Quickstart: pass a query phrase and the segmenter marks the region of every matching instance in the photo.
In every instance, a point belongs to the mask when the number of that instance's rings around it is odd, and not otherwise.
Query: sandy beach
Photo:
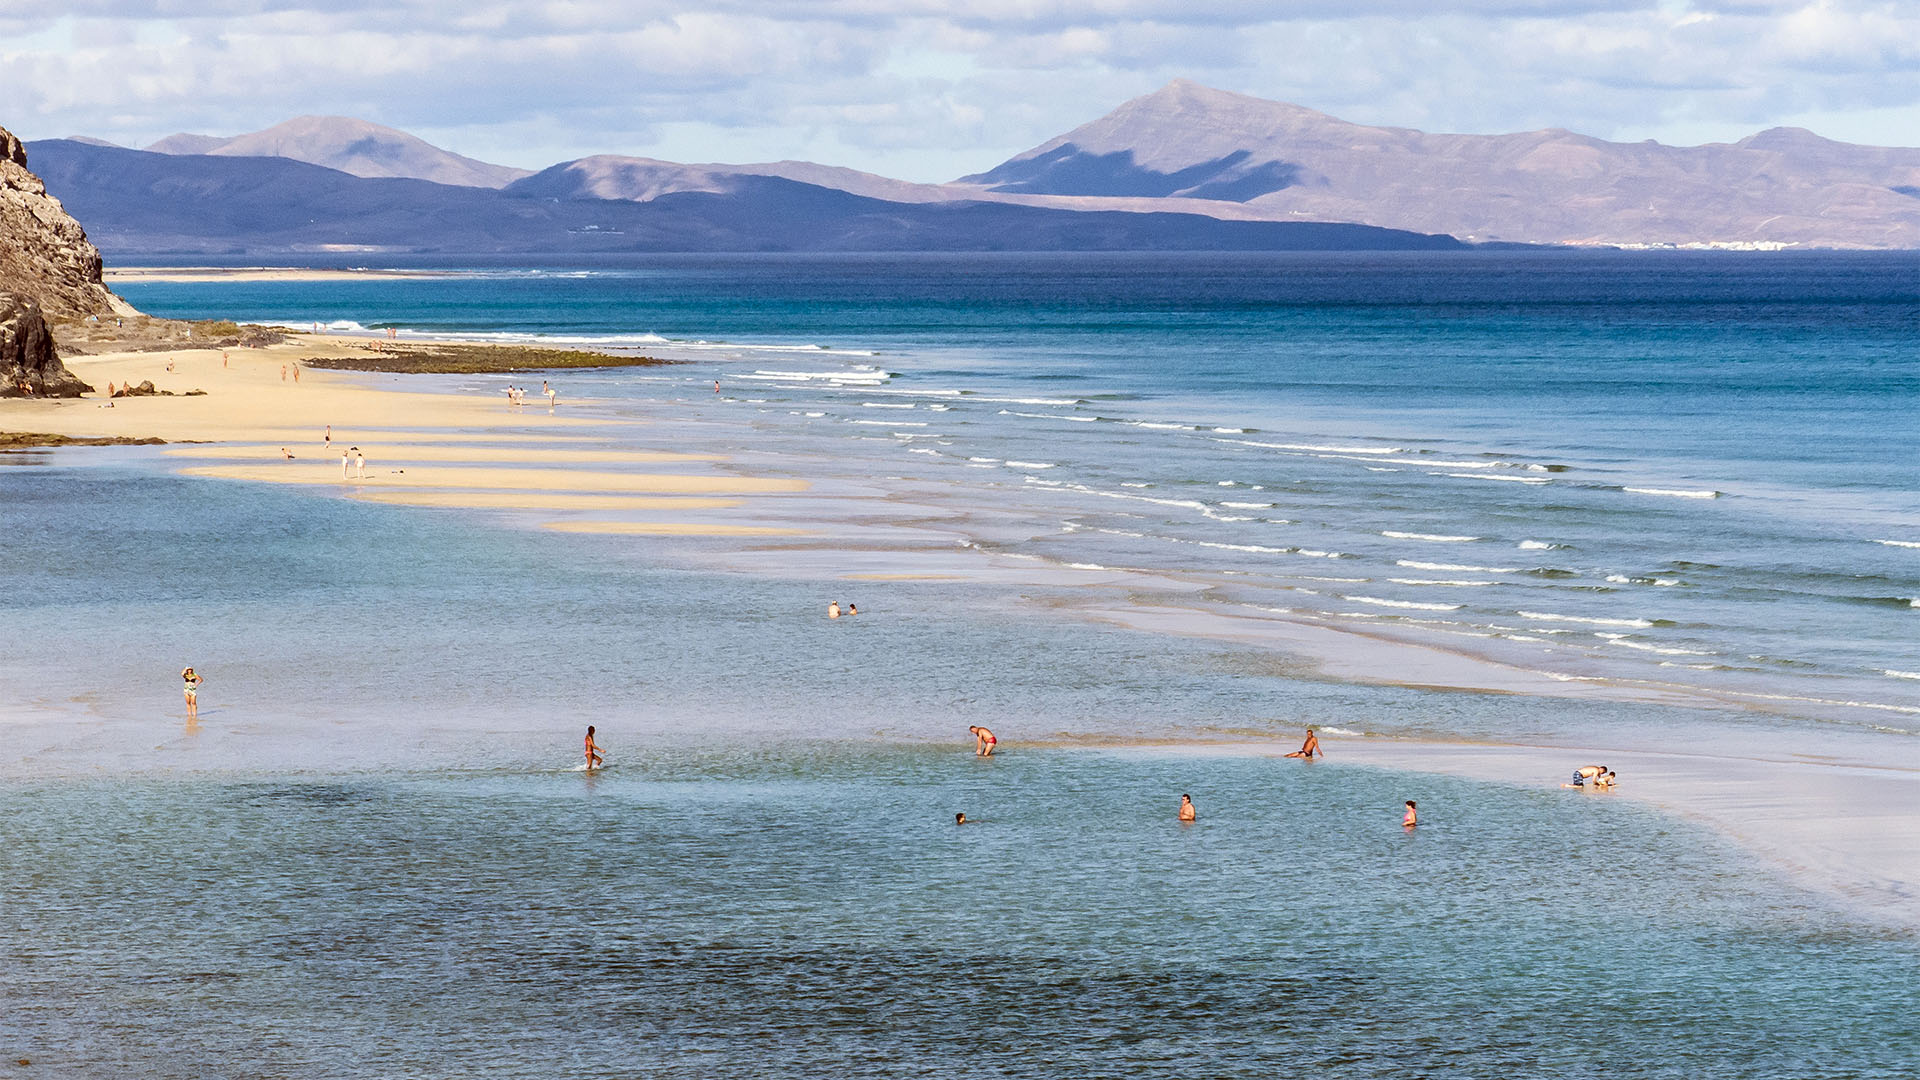
[[[510,407],[500,396],[415,390],[405,377],[292,369],[297,357],[353,354],[368,347],[364,340],[297,335],[287,343],[263,348],[108,354],[70,360],[73,372],[96,387],[148,380],[181,396],[116,399],[108,409],[102,392],[78,400],[0,402],[0,429],[96,437],[159,437],[178,444],[163,451],[183,475],[214,481],[280,484],[379,504],[456,512],[568,512],[562,521],[539,517],[521,523],[578,535],[740,543],[833,533],[811,527],[788,501],[811,491],[807,480],[744,468],[739,447],[672,446],[635,450],[606,446],[609,424],[642,431],[644,423],[578,415],[563,390],[560,407]],[[1526,787],[1557,786],[1572,768],[1601,758],[1623,776],[1614,795],[1568,791],[1567,798],[1642,798],[1664,810],[1708,823],[1815,889],[1885,921],[1920,927],[1920,838],[1902,825],[1920,793],[1920,754],[1887,757],[1882,743],[1845,739],[1809,748],[1795,736],[1760,734],[1739,750],[1708,746],[1452,744],[1401,739],[1327,737],[1336,761],[1389,769],[1446,773]],[[1330,677],[1539,698],[1544,709],[1561,697],[1606,698],[1607,690],[1402,643],[1364,639],[1332,628],[1263,620],[1243,635],[1261,648],[1308,656]],[[863,573],[832,575],[843,580],[961,582],[1064,580],[1124,590],[1138,576],[1117,572],[1051,572],[955,550],[948,543],[936,557]],[[1099,606],[1069,614],[1152,634],[1194,634],[1190,612]],[[1666,704],[1701,704],[1649,687],[1634,699]],[[365,471],[350,461],[344,478],[339,453],[352,445],[365,451]],[[1243,630],[1215,627],[1198,633],[1235,641]],[[1283,752],[1263,743],[1251,752]]]

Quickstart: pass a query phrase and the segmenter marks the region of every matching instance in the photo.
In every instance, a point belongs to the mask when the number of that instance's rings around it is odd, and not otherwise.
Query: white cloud
[[[1812,118],[1860,141],[1913,142],[1910,122],[1920,108],[1920,5],[1900,0],[1322,0],[1253,4],[1240,0],[713,0],[378,0],[0,0],[0,122],[31,138],[87,133],[138,146],[177,129],[236,134],[308,112],[355,115],[415,131],[468,155],[533,167],[597,151],[711,159],[802,157],[931,180],[985,168],[1176,77],[1308,105],[1357,121],[1483,133],[1560,126],[1604,137],[1733,137],[1781,122]]]

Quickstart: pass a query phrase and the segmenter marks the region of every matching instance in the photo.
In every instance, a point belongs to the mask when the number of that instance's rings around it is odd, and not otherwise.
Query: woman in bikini
[[[205,680],[190,666],[183,669],[181,675],[184,685],[184,697],[188,720],[197,719],[197,689]]]

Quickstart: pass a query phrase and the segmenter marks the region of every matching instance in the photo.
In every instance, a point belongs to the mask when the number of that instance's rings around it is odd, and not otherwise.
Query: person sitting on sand
[[[1602,775],[1597,776],[1592,780],[1592,784],[1599,789],[1606,790],[1613,788],[1616,782],[1616,774],[1610,770]]]
[[[1317,752],[1323,758],[1325,753],[1320,747],[1317,737],[1313,729],[1309,728],[1306,731],[1306,738],[1300,750],[1284,755],[1288,758],[1299,758],[1311,760]]]
[[[966,816],[963,812],[957,812],[955,819],[956,825],[963,825],[968,823]]]
[[[1587,782],[1605,774],[1609,771],[1605,765],[1589,765],[1573,770],[1573,786],[1581,786]]]
[[[584,745],[586,758],[586,768],[590,771],[599,767],[604,763],[595,739],[595,727],[591,725],[586,730]]]
[[[1191,823],[1197,821],[1197,813],[1189,795],[1182,793],[1178,817],[1178,821],[1185,823]]]
[[[181,675],[184,685],[184,697],[187,715],[190,720],[197,718],[197,690],[204,681],[203,677],[199,676],[193,667],[189,666],[183,669]]]
[[[1418,825],[1416,802],[1408,799],[1405,803],[1405,811],[1402,824],[1404,828],[1412,829]]]
[[[992,755],[997,744],[997,739],[989,729],[979,726],[970,726],[968,730],[976,737],[976,755],[984,757]]]

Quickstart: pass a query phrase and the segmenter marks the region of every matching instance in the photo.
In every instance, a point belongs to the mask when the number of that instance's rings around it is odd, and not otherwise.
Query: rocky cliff
[[[134,316],[140,314],[102,285],[100,254],[58,200],[48,195],[40,178],[28,170],[25,149],[12,133],[0,127],[0,291],[22,295],[33,302],[44,316],[55,324],[97,316]]]
[[[52,335],[36,303],[21,294],[0,292],[0,397],[76,397],[92,389],[69,372],[55,352]]]

